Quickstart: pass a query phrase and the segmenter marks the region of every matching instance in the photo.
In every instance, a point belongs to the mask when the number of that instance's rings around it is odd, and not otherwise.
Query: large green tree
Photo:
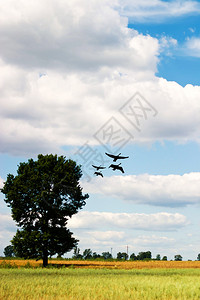
[[[48,257],[57,254],[60,256],[77,246],[78,240],[72,237],[72,233],[66,227],[68,219],[85,205],[85,200],[89,197],[88,194],[83,195],[79,181],[82,175],[81,168],[77,165],[75,161],[68,159],[64,157],[50,154],[45,156],[40,154],[37,160],[29,159],[26,163],[24,162],[19,164],[16,176],[8,174],[7,179],[1,191],[5,194],[5,201],[11,209],[13,219],[16,221],[18,227],[20,227],[11,242],[14,247],[15,254],[20,257],[29,258],[43,259],[43,266],[48,266]]]

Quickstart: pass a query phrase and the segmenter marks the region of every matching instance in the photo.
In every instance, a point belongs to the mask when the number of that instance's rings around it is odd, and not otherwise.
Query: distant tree
[[[104,252],[103,251],[102,256],[105,260],[110,259],[112,259],[112,254],[108,252]]]
[[[101,255],[96,253],[97,252],[93,252],[92,257],[92,258],[97,259],[97,258],[101,258]]]
[[[151,259],[152,257],[152,255],[150,251],[147,251],[146,253],[146,257],[147,259]]]
[[[91,259],[92,257],[92,250],[90,249],[85,249],[83,253],[83,259]]]
[[[200,261],[200,252],[197,257],[197,260]]]
[[[175,255],[174,258],[175,261],[182,261],[182,257],[179,253],[178,255]]]
[[[5,257],[14,257],[15,255],[14,250],[12,245],[9,245],[4,248],[4,253]]]
[[[144,260],[149,259],[150,261],[151,257],[151,252],[149,251],[145,252],[139,252],[137,256],[137,259],[140,260]]]
[[[137,257],[133,252],[130,256],[130,260],[137,260]]]
[[[117,255],[117,259],[120,260],[127,260],[128,258],[128,254],[125,252],[120,253],[122,252],[118,252]]]
[[[48,264],[48,257],[57,254],[60,256],[74,248],[79,241],[72,237],[72,233],[66,227],[68,219],[78,212],[85,204],[85,200],[89,197],[87,194],[83,196],[79,181],[82,175],[81,168],[71,159],[67,160],[62,156],[58,157],[52,154],[44,156],[40,154],[37,160],[29,159],[27,163],[20,163],[17,171],[17,175],[8,174],[7,179],[3,187],[2,192],[5,196],[5,201],[11,208],[13,218],[21,229],[17,231],[11,242],[14,247],[14,251],[17,256],[25,258],[30,258],[43,259],[43,265],[45,268]]]
[[[163,256],[162,260],[165,261],[167,261],[167,256]]]
[[[124,260],[128,260],[128,254],[126,252],[122,252],[122,259]]]
[[[156,260],[161,260],[161,258],[160,254],[157,254],[156,256]]]
[[[123,259],[121,258],[123,257],[121,252],[118,252],[117,255],[117,259],[119,260]]]
[[[84,257],[80,254],[80,250],[77,246],[75,247],[74,248],[74,252],[72,258],[75,259],[81,259]]]

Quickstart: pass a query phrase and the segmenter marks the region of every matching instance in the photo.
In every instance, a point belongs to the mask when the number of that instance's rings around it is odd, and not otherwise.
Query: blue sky
[[[122,0],[110,2],[104,1],[75,1],[71,3],[64,1],[31,1],[28,8],[24,0],[17,6],[13,0],[8,3],[0,4],[0,40],[2,47],[0,51],[0,66],[2,77],[0,81],[1,121],[0,148],[0,181],[1,187],[8,173],[16,174],[17,165],[31,157],[36,158],[39,153],[55,153],[72,158],[82,165],[87,174],[82,179],[82,186],[90,195],[85,208],[69,221],[69,227],[78,239],[81,252],[87,247],[98,253],[112,250],[115,256],[119,251],[124,252],[128,244],[130,253],[150,250],[154,258],[159,253],[173,259],[175,254],[181,254],[185,260],[195,259],[200,251],[199,223],[200,197],[199,179],[200,155],[200,84],[199,80],[200,54],[200,32],[199,28],[200,6],[199,1],[136,1]],[[110,169],[103,170],[104,178],[94,176],[91,164],[97,162],[96,158],[104,158],[107,168],[111,162],[105,155],[109,148],[116,153],[122,152],[130,158],[122,162],[125,173],[114,172]],[[0,256],[16,231],[16,227],[11,219],[10,209],[6,207],[1,193],[0,212]],[[120,112],[120,108],[129,109],[126,103],[138,103],[135,94],[150,108],[145,119],[143,114],[140,118],[140,132]],[[112,139],[106,141],[102,136],[102,130],[106,130],[106,124],[110,124],[114,130],[120,129],[124,140],[129,141],[124,146],[119,143],[115,145]],[[91,152],[85,162],[77,152],[87,145]]]
[[[158,69],[157,76],[163,77],[168,80],[175,81],[184,87],[187,84],[198,85],[200,84],[199,73],[200,62],[198,57],[183,54],[184,45],[188,38],[196,37],[200,37],[199,22],[199,15],[192,15],[181,17],[175,18],[171,18],[165,22],[145,23],[146,24],[136,23],[130,23],[128,27],[136,29],[139,32],[143,34],[148,34],[154,37],[159,38],[163,36],[168,36],[173,38],[177,40],[179,45],[177,49],[173,49],[170,56],[165,54],[165,51],[161,56],[161,60],[158,65]]]

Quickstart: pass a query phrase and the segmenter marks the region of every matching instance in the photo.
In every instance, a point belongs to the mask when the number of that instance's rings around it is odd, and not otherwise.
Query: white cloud
[[[142,251],[152,251],[152,257],[155,257],[157,253],[160,253],[162,256],[170,253],[171,258],[173,258],[174,253],[178,253],[174,247],[177,246],[177,240],[172,237],[164,236],[160,236],[155,234],[143,235],[139,234],[139,236],[132,232],[116,231],[84,231],[79,232],[77,231],[75,235],[80,241],[79,246],[81,253],[87,248],[89,248],[99,254],[106,251],[112,252],[114,258],[116,257],[118,252],[127,252],[127,245],[129,256],[133,253],[137,254]],[[167,246],[167,251],[165,250]]]
[[[0,81],[0,97],[1,103],[0,124],[2,129],[1,136],[1,152],[12,152],[12,154],[23,154],[43,152],[48,150],[57,152],[60,146],[72,144],[81,144],[92,135],[91,128],[95,128],[96,120],[101,124],[107,116],[111,114],[115,104],[117,92],[122,88],[122,94],[118,95],[118,99],[125,93],[127,79],[123,80],[121,74],[132,74],[134,78],[147,78],[152,77],[156,70],[159,45],[157,39],[147,36],[140,35],[135,31],[127,28],[127,21],[119,16],[106,1],[75,1],[71,2],[63,1],[29,1],[29,5],[22,0],[17,4],[12,0],[4,3],[0,15],[0,40],[1,44],[0,65],[0,71],[3,75]]]
[[[187,55],[196,57],[200,57],[200,38],[198,37],[191,37],[193,38],[188,38],[185,44],[185,46],[184,51],[185,51]]]
[[[63,71],[68,73],[76,71],[96,71],[100,68],[105,67],[117,67],[130,69],[143,62],[138,57],[139,53],[131,45],[132,38],[138,35],[136,31],[127,29],[127,22],[126,18],[121,18],[117,11],[110,6],[113,4],[106,1],[83,1],[77,0],[72,2],[51,0],[50,2],[46,0],[42,1],[29,1],[29,5],[23,0],[17,6],[14,0],[11,0],[4,4],[0,16],[0,28],[1,56],[4,61],[26,68],[52,69]]]
[[[175,242],[174,238],[170,238],[165,236],[158,236],[154,234],[152,235],[141,235],[135,236],[135,234],[131,233],[126,233],[122,231],[87,231],[89,232],[84,232],[84,235],[79,233],[75,236],[81,240],[81,245],[85,245],[87,248],[89,244],[92,249],[97,246],[106,249],[103,247],[110,246],[120,247],[127,245],[127,244],[130,246],[134,245],[135,250],[137,248],[141,250],[141,248],[146,247],[151,247],[162,246],[162,247],[166,246],[170,246]]]
[[[124,239],[125,233],[122,231],[89,231],[88,234],[93,238],[94,238],[100,242],[103,241],[105,242],[113,240],[116,242],[116,241],[120,241]]]
[[[177,48],[178,43],[179,42],[175,39],[171,37],[167,36],[162,36],[159,41],[160,45],[160,52],[165,52],[165,55],[169,55],[168,56],[172,55],[172,49],[173,51],[176,46]]]
[[[72,229],[87,229],[93,230],[96,228],[111,228],[116,227],[122,229],[122,228],[131,229],[151,231],[151,230],[158,231],[168,231],[175,230],[184,226],[188,224],[186,217],[178,213],[173,214],[164,212],[152,214],[126,213],[95,212],[82,211],[72,217],[68,222],[68,226]]]
[[[196,172],[197,173],[190,173],[182,175],[148,175],[150,174],[137,175],[119,176],[105,177],[103,182],[97,178],[92,181],[88,183],[84,182],[84,187],[88,193],[99,193],[105,195],[103,196],[116,197],[128,201],[135,203],[152,205],[174,207],[181,206],[185,206],[191,204],[199,204],[200,200],[200,190],[199,185],[200,177],[200,173]]]
[[[200,87],[195,87],[188,85],[184,88],[174,82],[168,82],[163,79],[155,79],[151,81],[141,81],[135,82],[133,77],[129,76],[120,77],[119,73],[113,74],[114,78],[90,80],[90,76],[86,79],[81,78],[77,75],[72,75],[66,76],[50,71],[48,75],[40,77],[35,73],[27,73],[24,71],[17,72],[15,68],[3,65],[4,72],[8,67],[6,74],[10,73],[12,81],[11,87],[9,87],[10,78],[2,82],[1,107],[0,119],[1,131],[1,152],[16,154],[23,154],[30,155],[41,152],[58,152],[59,148],[64,145],[81,145],[88,140],[95,144],[99,144],[92,136],[111,116],[115,116],[135,138],[135,142],[148,141],[152,142],[158,140],[177,140],[181,142],[185,142],[193,140],[199,142],[200,122],[199,116],[200,110]],[[134,127],[129,123],[119,114],[118,109],[138,90],[158,111],[156,118],[147,117],[148,119],[142,126],[142,132],[138,134]]]
[[[153,247],[158,246],[168,246],[168,247],[172,245],[175,241],[175,240],[176,239],[163,236],[157,236],[153,234],[154,235],[142,235],[135,238],[129,240],[129,243],[133,245],[136,245],[142,247],[146,246],[149,247],[149,246],[153,248]]]
[[[198,1],[181,1],[177,0],[169,1],[154,0],[152,1],[144,0],[140,1],[136,0],[119,0],[120,4],[119,9],[121,15],[127,16],[133,22],[151,22],[155,23],[160,22],[173,17],[179,17],[187,15],[193,13],[200,13],[200,5]]]
[[[167,49],[176,43],[173,39],[165,38],[161,41],[148,35],[144,36],[136,31],[127,28],[127,19],[121,17],[115,8],[118,2],[77,0],[72,2],[60,0],[30,1],[21,0],[17,2],[13,0],[8,0],[2,4],[0,12],[0,41],[1,45],[0,62],[0,71],[3,75],[0,79],[0,100],[1,104],[0,119],[1,133],[0,142],[1,146],[0,152],[18,155],[30,155],[48,152],[59,152],[62,146],[69,145],[81,145],[88,140],[93,144],[98,143],[92,136],[111,116],[115,116],[134,136],[136,142],[161,140],[166,139],[184,142],[191,140],[199,141],[200,123],[199,117],[200,109],[200,88],[189,85],[184,88],[174,82],[170,82],[155,77],[160,51]],[[137,134],[132,125],[119,115],[118,110],[137,90],[158,110],[157,118],[148,118],[148,122],[144,123],[141,134]],[[195,2],[187,1],[180,8],[186,11],[195,6]],[[134,5],[143,5],[147,2],[134,2]],[[164,5],[159,1],[155,1],[154,5]],[[175,6],[179,4],[172,2]]]

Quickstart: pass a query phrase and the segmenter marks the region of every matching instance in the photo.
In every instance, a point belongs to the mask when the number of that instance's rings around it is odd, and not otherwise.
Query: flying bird
[[[93,173],[97,176],[102,176],[103,178],[103,174],[100,172],[95,172]]]
[[[114,170],[112,171],[119,170],[123,173],[124,173],[124,171],[122,167],[121,166],[120,167],[121,163],[117,165],[113,164],[112,163],[109,167],[110,169],[110,167]]]
[[[130,157],[120,156],[121,154],[120,152],[118,155],[114,155],[106,153],[105,152],[106,155],[114,159],[112,160],[115,162],[119,159],[125,159]]]
[[[96,168],[97,171],[101,169],[105,169],[106,167],[99,166],[91,165],[95,168]]]

